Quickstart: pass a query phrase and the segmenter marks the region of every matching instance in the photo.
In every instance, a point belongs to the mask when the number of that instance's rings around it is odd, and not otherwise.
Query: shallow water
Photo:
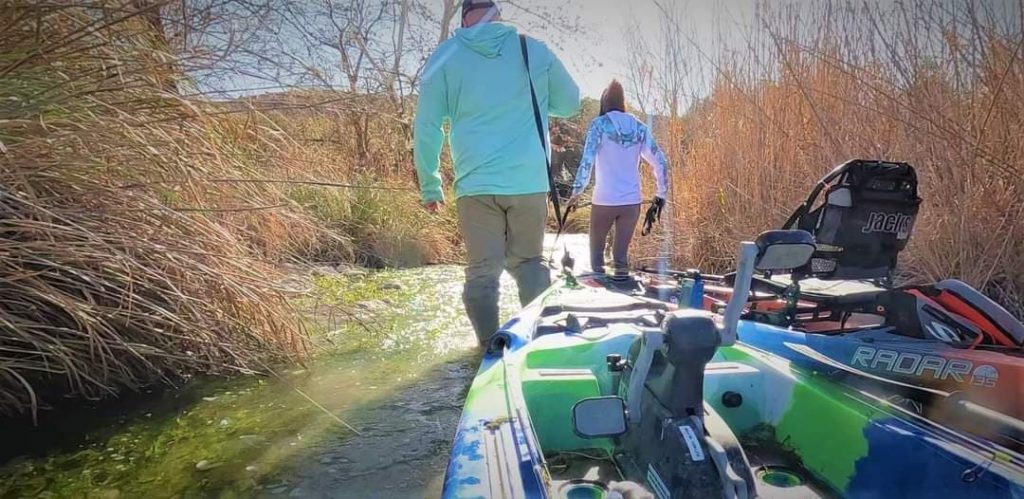
[[[413,498],[438,496],[465,393],[477,367],[480,353],[461,306],[462,269],[451,265],[408,270],[376,272],[360,276],[323,275],[310,279],[312,292],[297,301],[317,339],[319,354],[307,367],[290,367],[267,377],[242,377],[230,380],[194,380],[181,389],[129,397],[113,403],[81,404],[43,419],[39,429],[19,423],[0,424],[0,461],[0,497],[306,497]],[[502,313],[507,317],[518,308],[514,282],[502,276]],[[576,235],[564,238],[579,261],[585,240]],[[354,307],[360,320],[346,316],[341,309]]]

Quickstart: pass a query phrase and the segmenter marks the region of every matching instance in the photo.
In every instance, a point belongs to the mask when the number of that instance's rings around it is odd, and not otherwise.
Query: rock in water
[[[339,274],[346,277],[362,277],[366,275],[367,271],[362,268],[348,264],[340,263],[335,266],[335,271]]]
[[[384,283],[381,287],[382,290],[401,290],[403,289],[403,285],[397,282],[386,282],[388,283]]]
[[[195,464],[195,468],[199,471],[207,471],[220,466],[220,463],[216,463],[206,460],[202,460]]]

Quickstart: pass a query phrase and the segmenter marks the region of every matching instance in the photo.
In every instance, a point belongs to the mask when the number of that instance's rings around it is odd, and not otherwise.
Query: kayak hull
[[[941,397],[955,392],[962,398],[1018,419],[1024,418],[1024,358],[997,352],[957,348],[937,340],[910,338],[894,334],[889,329],[875,328],[828,335],[800,332],[764,324],[748,322],[742,325],[739,334],[741,342],[788,359],[811,371],[828,374],[874,380],[879,388],[897,388],[902,385],[930,390]]]
[[[1010,497],[1024,494],[1024,462],[1019,455],[985,440],[961,433],[916,415],[879,397],[836,383],[799,363],[755,346],[742,344],[719,349],[705,371],[705,405],[720,416],[738,437],[756,470],[792,468],[803,480],[802,486],[785,492],[803,496],[872,497]],[[638,326],[613,322],[572,334],[543,328],[514,349],[485,356],[468,396],[454,442],[445,481],[444,498],[500,497],[559,497],[566,483],[594,480],[593,476],[566,477],[560,466],[554,473],[548,464],[578,454],[615,462],[621,452],[616,438],[585,439],[571,433],[571,405],[585,398],[621,394],[620,374],[609,370],[605,359],[612,353],[626,359],[639,336]],[[567,303],[586,303],[592,310],[604,303],[626,315],[622,296],[599,287],[579,287],[560,283],[543,299],[544,311],[531,319],[539,325],[556,318],[544,315]],[[599,489],[625,477],[603,477],[593,485]],[[779,492],[772,483],[757,483],[760,491]],[[739,333],[750,335],[751,324],[743,324]]]

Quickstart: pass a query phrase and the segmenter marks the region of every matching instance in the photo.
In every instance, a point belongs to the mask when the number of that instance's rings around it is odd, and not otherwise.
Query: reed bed
[[[1022,317],[1021,297],[1024,292],[1024,171],[1024,68],[1019,4],[919,0],[892,5],[840,1],[813,3],[805,11],[762,6],[741,48],[719,54],[691,53],[712,68],[710,94],[661,130],[674,162],[671,227],[640,248],[649,257],[671,246],[676,264],[719,270],[730,266],[735,243],[781,224],[821,176],[838,163],[854,158],[906,161],[918,168],[924,204],[910,246],[901,259],[900,278],[905,282],[957,277],[991,295]]]
[[[350,143],[337,123],[355,111],[307,105],[305,112],[283,111],[253,99],[217,103],[201,97],[147,14],[166,2],[99,1],[73,4],[7,3],[0,11],[0,316],[0,415],[31,414],[63,397],[104,397],[156,383],[177,383],[197,373],[263,373],[269,363],[300,360],[309,350],[307,337],[283,292],[276,288],[278,262],[316,259],[325,262],[357,261],[381,265],[448,259],[457,240],[450,231],[451,213],[431,218],[419,209],[411,174],[398,169],[406,143],[398,139],[367,145]],[[389,191],[318,185],[309,180],[348,186],[391,186]],[[385,118],[361,118],[365,127],[381,126]]]

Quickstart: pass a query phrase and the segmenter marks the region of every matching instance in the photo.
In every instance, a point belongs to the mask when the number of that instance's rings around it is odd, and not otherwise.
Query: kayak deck
[[[706,406],[719,414],[738,437],[753,466],[759,488],[773,491],[772,497],[858,496],[911,497],[1003,495],[1022,492],[1021,461],[994,445],[955,432],[855,390],[833,383],[777,356],[740,344],[719,349],[705,369],[704,398]],[[532,327],[536,335],[503,356],[486,355],[468,396],[446,479],[445,497],[564,497],[559,490],[576,485],[601,488],[621,479],[629,461],[613,438],[585,439],[573,432],[572,406],[582,399],[622,394],[621,374],[608,369],[606,358],[612,354],[627,358],[643,327],[644,309],[656,316],[656,308],[647,300],[595,287],[561,286],[548,295]],[[981,466],[986,471],[974,481],[961,480],[963,474]],[[909,465],[918,473],[900,472]]]

